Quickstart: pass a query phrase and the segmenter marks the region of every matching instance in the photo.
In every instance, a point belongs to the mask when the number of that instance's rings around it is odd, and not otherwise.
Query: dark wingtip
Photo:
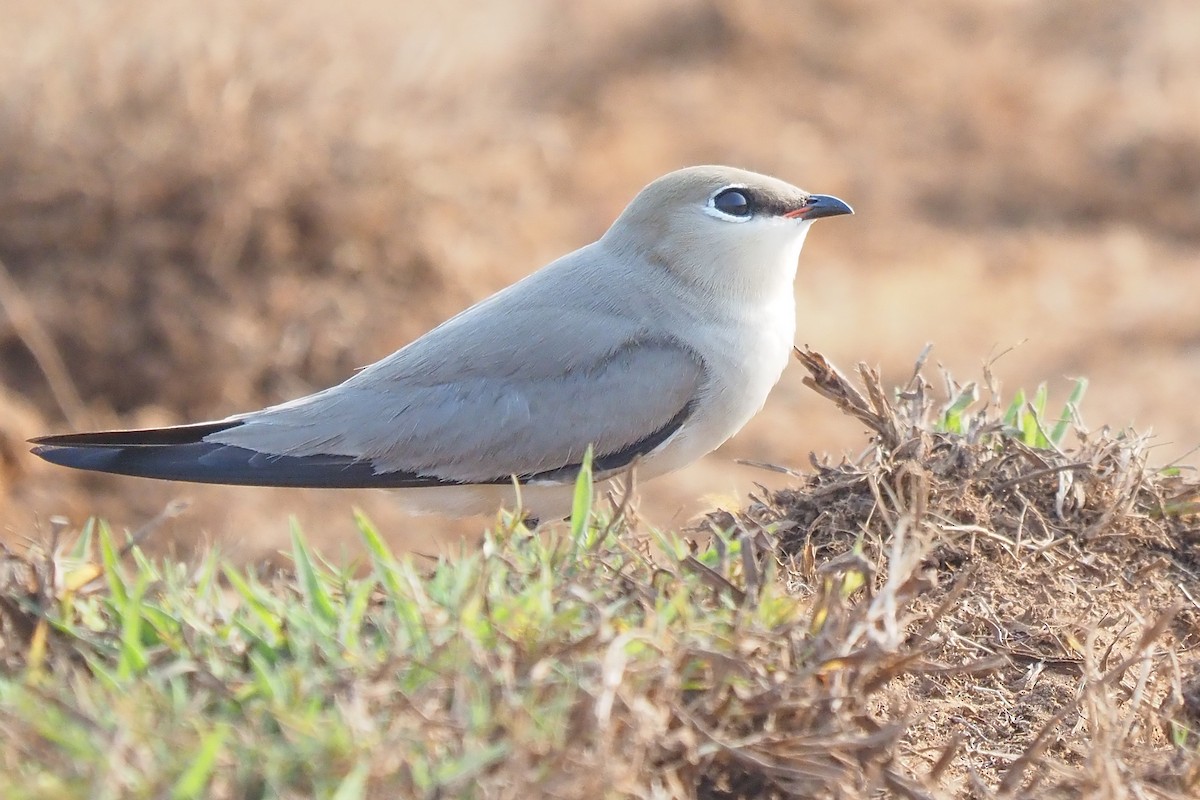
[[[201,441],[163,446],[78,446],[40,443],[30,452],[51,463],[68,468],[146,478],[212,484],[306,488],[401,488],[446,485],[456,482],[404,472],[376,473],[371,464],[351,457],[333,455],[294,457],[267,454],[236,446]]]
[[[30,449],[30,453],[46,461],[57,465],[85,469],[89,468],[79,463],[82,460],[76,457],[90,451],[86,448],[59,447],[48,445],[40,444]],[[33,443],[38,440],[29,440]]]
[[[104,448],[144,447],[180,445],[200,443],[207,436],[244,424],[242,420],[225,420],[159,428],[116,430],[48,435],[29,439],[28,443],[41,446],[62,447]]]
[[[205,441],[208,436],[244,424],[243,420],[236,419],[162,428],[103,431],[42,436],[30,439],[32,454],[52,464],[75,469],[155,479],[235,485],[328,488],[429,486],[447,483],[436,478],[400,472],[377,474],[369,462],[336,455],[301,457],[271,455],[241,447]]]

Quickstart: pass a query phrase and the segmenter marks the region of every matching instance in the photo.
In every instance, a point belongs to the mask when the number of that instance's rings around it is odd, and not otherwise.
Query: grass
[[[271,572],[227,564],[215,550],[191,564],[147,558],[134,540],[91,523],[77,535],[0,560],[0,794],[9,798],[206,797],[834,797],[1191,796],[1200,785],[1196,659],[1195,482],[1144,467],[1144,440],[1130,435],[1090,434],[1071,423],[1077,444],[1058,434],[1042,392],[1032,404],[969,403],[951,380],[945,402],[935,401],[919,371],[902,391],[886,393],[870,370],[859,370],[865,395],[816,353],[804,352],[811,386],[870,427],[872,443],[856,462],[816,463],[790,489],[756,498],[739,513],[713,512],[704,528],[681,533],[644,530],[628,502],[602,503],[584,474],[570,521],[533,532],[504,515],[478,549],[435,561],[392,553],[367,519],[357,519],[365,556],[357,564],[330,564],[293,531],[290,570]],[[1011,423],[1027,414],[1037,431],[1055,431],[1044,443]]]
[[[602,518],[589,518],[584,537],[559,528],[537,537],[516,523],[488,536],[481,551],[426,567],[393,556],[365,518],[359,526],[371,559],[363,575],[322,562],[295,533],[292,552],[294,574],[267,578],[223,564],[214,553],[197,566],[150,562],[132,545],[127,565],[105,527],[89,528],[70,552],[53,559],[58,584],[9,598],[9,610],[34,625],[33,646],[0,684],[9,763],[3,788],[5,797],[281,796],[364,797],[366,790],[398,796],[473,795],[489,779],[509,791],[551,780],[567,795],[608,784],[603,764],[616,761],[661,766],[660,789],[670,795],[697,779],[695,762],[717,761],[729,746],[754,752],[753,718],[777,702],[812,705],[810,690],[835,654],[817,649],[796,675],[787,667],[798,654],[812,651],[810,614],[768,574],[752,599],[737,588],[739,563],[664,534],[657,543],[679,556],[652,558],[647,540],[628,542]],[[826,754],[806,754],[815,774],[853,772]],[[872,747],[880,735],[838,730],[843,748]]]

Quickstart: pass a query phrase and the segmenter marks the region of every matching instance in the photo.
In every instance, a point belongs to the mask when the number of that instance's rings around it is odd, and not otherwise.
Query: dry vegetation
[[[863,396],[818,354],[804,352],[810,385],[874,431],[874,445],[853,463],[819,464],[796,487],[774,493],[745,511],[753,524],[772,528],[798,588],[811,586],[825,576],[856,569],[885,586],[917,584],[906,596],[912,606],[879,625],[915,650],[902,678],[891,683],[877,701],[886,716],[901,715],[912,723],[900,748],[908,764],[947,772],[958,793],[987,796],[996,784],[1004,795],[1121,797],[1160,793],[1187,796],[1200,789],[1200,762],[1195,753],[1197,662],[1194,650],[1200,643],[1200,564],[1196,557],[1200,485],[1176,471],[1147,469],[1146,438],[1127,431],[1073,429],[1074,446],[1061,444],[1078,413],[1069,404],[1059,416],[1029,415],[1029,406],[1004,413],[990,373],[980,403],[974,383],[962,387],[946,376],[949,401],[938,406],[920,372],[890,400],[873,371],[859,366],[867,391]],[[950,760],[944,748],[962,748],[963,758]]]
[[[110,536],[4,558],[0,570],[0,713],[0,787],[6,797],[680,797],[717,798],[1002,797],[1186,798],[1200,790],[1200,566],[1196,561],[1200,483],[1146,467],[1145,439],[1128,433],[1086,432],[1023,403],[1004,408],[950,381],[944,403],[919,373],[893,394],[864,366],[862,392],[813,351],[803,352],[810,385],[872,430],[871,442],[854,462],[816,463],[786,491],[769,493],[742,513],[715,513],[686,539],[647,530],[627,504],[590,519],[585,497],[570,522],[536,534],[503,524],[479,552],[424,566],[393,557],[365,522],[366,577],[322,564],[299,539],[293,547],[294,573],[260,576],[220,564],[212,553],[193,566],[150,562],[131,544],[124,564]]]

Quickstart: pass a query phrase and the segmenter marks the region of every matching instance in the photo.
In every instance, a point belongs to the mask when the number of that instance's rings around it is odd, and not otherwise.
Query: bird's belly
[[[676,435],[644,459],[638,473],[644,477],[652,477],[680,468],[714,450],[735,434],[762,409],[770,392],[774,388],[787,364],[793,345],[794,328],[793,324],[768,326],[765,330],[747,332],[741,336],[729,336],[722,347],[710,348],[706,364],[710,378],[702,389],[697,409]]]
[[[456,517],[490,514],[502,508],[512,511],[520,509],[524,515],[546,521],[563,518],[571,513],[574,490],[574,483],[522,485],[519,490],[511,484],[487,484],[399,489],[395,493],[403,507],[412,513],[421,514],[433,513]]]

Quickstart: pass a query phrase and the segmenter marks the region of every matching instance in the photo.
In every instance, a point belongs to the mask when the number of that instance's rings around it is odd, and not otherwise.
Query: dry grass
[[[1195,557],[1200,485],[1175,471],[1149,470],[1142,436],[1084,429],[1069,421],[1061,427],[1039,402],[1000,407],[986,377],[982,399],[949,378],[940,399],[918,369],[902,389],[889,393],[872,370],[860,367],[861,388],[846,380],[819,353],[802,352],[810,387],[869,429],[871,441],[854,461],[820,462],[737,514],[715,513],[689,539],[653,532],[625,504],[589,520],[583,496],[569,525],[535,534],[504,524],[477,552],[423,566],[392,557],[366,526],[367,577],[322,564],[301,541],[293,546],[294,571],[258,578],[208,557],[196,566],[121,560],[109,538],[102,535],[98,560],[82,546],[7,558],[0,570],[0,730],[5,796],[94,796],[579,797],[1020,797],[1187,798],[1200,788],[1200,707],[1197,703],[1200,577]]]
[[[1200,489],[1193,478],[1147,468],[1146,438],[1127,432],[1074,430],[1078,443],[1033,448],[1003,424],[990,374],[985,382],[986,399],[971,405],[947,431],[946,407],[931,401],[929,384],[919,374],[891,400],[872,370],[860,366],[865,397],[816,353],[804,352],[810,385],[871,428],[875,443],[853,463],[817,463],[797,488],[772,493],[745,512],[752,524],[773,527],[799,585],[811,585],[834,564],[852,565],[888,585],[900,533],[918,543],[922,575],[927,585],[901,623],[900,635],[922,641],[922,663],[946,669],[935,678],[908,673],[888,687],[882,713],[903,712],[913,723],[899,749],[908,764],[944,768],[947,782],[965,795],[988,786],[1032,796],[1143,796],[1147,791],[1186,796],[1200,786],[1200,763],[1188,752],[1195,747],[1196,709],[1188,695],[1198,676],[1194,649],[1200,642],[1200,567],[1195,558]],[[950,401],[976,393],[945,377]],[[1042,434],[1058,420],[1042,418],[1034,426]],[[945,747],[957,748],[956,758],[945,758]]]

